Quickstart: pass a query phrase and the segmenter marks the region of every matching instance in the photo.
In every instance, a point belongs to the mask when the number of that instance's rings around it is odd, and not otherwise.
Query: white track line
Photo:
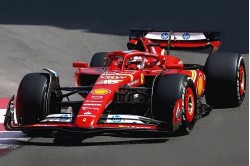
[[[0,109],[0,123],[4,123],[5,113],[6,115],[6,109]],[[14,109],[14,115],[15,123],[17,123],[16,118],[17,120],[16,115],[16,109]]]
[[[6,115],[6,109],[0,109],[0,123],[4,123],[5,113]]]
[[[0,131],[0,133],[20,133],[22,131]],[[0,123],[0,125],[1,125],[1,124]]]
[[[20,137],[18,138],[0,138],[0,141],[9,140],[22,141],[26,142],[27,141],[31,138],[26,137],[22,137],[24,138]]]
[[[18,147],[19,145],[5,144],[0,144],[0,149],[7,149],[12,150]]]

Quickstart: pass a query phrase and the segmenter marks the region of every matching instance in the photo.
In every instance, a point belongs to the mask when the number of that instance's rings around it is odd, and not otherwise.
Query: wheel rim
[[[189,86],[189,88],[187,88],[185,96],[185,111],[186,117],[188,122],[192,122],[194,117],[195,104],[194,101],[194,95],[192,90]]]
[[[243,96],[245,92],[245,69],[243,65],[241,65],[239,71],[239,84],[240,88],[239,86],[240,96]]]

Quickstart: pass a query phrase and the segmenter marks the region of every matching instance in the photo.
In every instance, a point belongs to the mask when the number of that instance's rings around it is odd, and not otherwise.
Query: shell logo
[[[95,89],[91,91],[92,94],[97,95],[103,95],[107,94],[111,92],[109,89],[103,88],[98,88],[100,89]]]

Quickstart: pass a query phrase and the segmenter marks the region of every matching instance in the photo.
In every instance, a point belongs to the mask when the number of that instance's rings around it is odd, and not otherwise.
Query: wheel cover
[[[189,87],[188,87],[185,94],[185,111],[186,117],[188,122],[192,122],[194,117],[195,104],[194,95],[192,89]]]
[[[243,65],[241,65],[239,71],[239,81],[240,89],[239,87],[240,91],[240,96],[243,96],[245,93],[245,69]]]

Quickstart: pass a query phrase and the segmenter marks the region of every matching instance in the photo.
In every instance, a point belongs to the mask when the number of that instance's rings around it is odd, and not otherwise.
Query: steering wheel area
[[[127,65],[127,70],[139,70],[139,67],[135,64],[131,64]]]

